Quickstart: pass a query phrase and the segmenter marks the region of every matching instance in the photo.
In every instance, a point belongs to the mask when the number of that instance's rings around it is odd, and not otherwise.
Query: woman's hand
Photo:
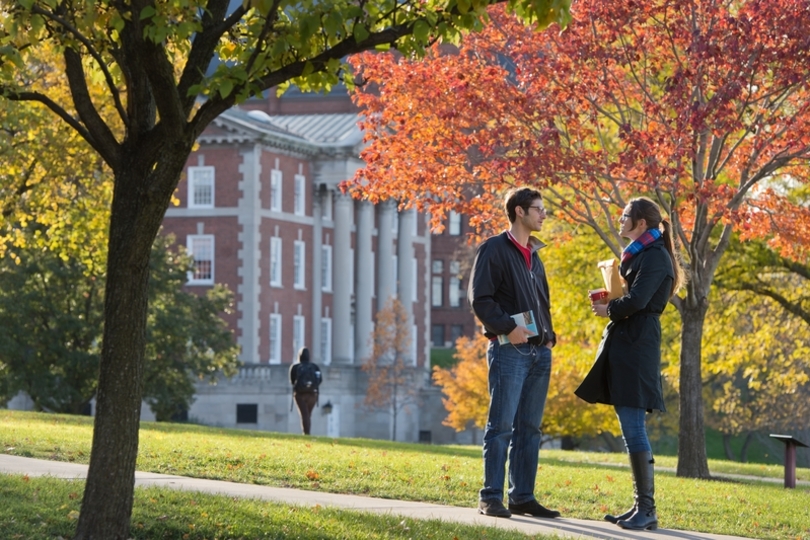
[[[602,317],[608,317],[607,312],[607,304],[591,302],[591,309],[593,313],[597,316]]]

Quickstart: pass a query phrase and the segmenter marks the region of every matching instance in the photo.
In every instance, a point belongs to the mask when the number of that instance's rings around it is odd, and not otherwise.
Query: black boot
[[[658,526],[658,521],[655,507],[654,492],[654,461],[650,452],[630,453],[631,468],[633,472],[636,494],[636,511],[627,519],[619,520],[617,524],[623,529],[640,530],[656,530]]]
[[[634,502],[633,506],[629,510],[624,513],[620,515],[616,516],[609,514],[605,515],[603,519],[614,524],[618,524],[618,521],[625,520],[631,517],[636,511],[637,507],[638,493],[636,481],[636,474],[637,473],[633,472],[633,484]],[[632,467],[632,460],[631,462],[631,469]]]
[[[637,511],[637,507],[634,503],[634,506],[624,513],[620,515],[616,516],[608,514],[604,516],[604,520],[608,521],[616,525],[620,520],[625,520],[633,515]]]

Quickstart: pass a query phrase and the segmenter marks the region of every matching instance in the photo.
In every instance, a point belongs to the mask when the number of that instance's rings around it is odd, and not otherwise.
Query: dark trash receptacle
[[[785,444],[784,477],[784,488],[795,488],[796,482],[796,447],[808,447],[808,445],[800,441],[789,435],[770,434],[770,437],[781,441]]]

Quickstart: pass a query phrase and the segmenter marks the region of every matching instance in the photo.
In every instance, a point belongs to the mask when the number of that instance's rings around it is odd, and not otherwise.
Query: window
[[[460,235],[461,223],[461,215],[451,210],[449,216],[448,233],[451,235]]]
[[[464,329],[463,325],[453,324],[455,325],[451,325],[450,334],[450,339],[454,347],[457,339],[463,335]]]
[[[294,241],[294,263],[293,276],[294,280],[293,284],[295,289],[305,289],[305,243],[302,241]]]
[[[437,259],[432,261],[432,272],[435,274],[442,274],[444,271],[444,267],[443,260],[439,259]]]
[[[282,252],[282,239],[279,237],[272,237],[270,240],[270,285],[276,287],[282,287],[282,274],[281,270]]]
[[[210,166],[188,167],[188,208],[214,208],[214,167]]]
[[[444,347],[444,333],[445,329],[444,325],[440,324],[433,324],[431,328],[431,339],[433,347]]]
[[[269,322],[269,344],[270,348],[269,355],[269,364],[281,364],[281,341],[282,319],[280,314],[271,314]]]
[[[432,306],[435,307],[441,307],[443,304],[443,277],[434,275],[432,278],[432,288],[431,292]]]
[[[214,285],[214,235],[189,235],[187,238],[187,248],[193,258],[194,262],[193,271],[188,273],[188,283],[194,285]]]
[[[305,202],[306,188],[305,177],[302,175],[296,174],[294,178],[294,213],[297,215],[305,215]]]
[[[332,291],[332,246],[326,245],[322,245],[322,258],[321,281],[321,287],[323,291]]]
[[[304,340],[305,338],[305,317],[297,315],[293,317],[293,351],[297,356],[299,349],[305,346]]]
[[[461,300],[463,293],[461,289],[460,266],[458,261],[451,261],[449,265],[449,270],[451,275],[449,279],[449,287],[448,291],[449,305],[451,307],[460,307]]]
[[[256,424],[258,419],[258,408],[257,404],[236,404],[236,424]]]
[[[450,307],[460,307],[461,290],[460,289],[460,281],[457,276],[451,276],[449,279],[448,298]]]
[[[270,211],[281,212],[282,210],[282,203],[281,199],[282,195],[282,171],[277,169],[271,170],[271,182],[270,189],[271,203]]]
[[[331,354],[332,322],[331,318],[321,318],[321,333],[320,356],[321,360],[325,365],[329,365],[331,362]]]

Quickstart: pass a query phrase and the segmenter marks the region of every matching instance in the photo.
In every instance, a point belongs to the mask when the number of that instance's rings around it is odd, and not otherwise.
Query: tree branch
[[[32,12],[43,16],[62,26],[83,45],[91,56],[96,62],[96,64],[103,74],[108,88],[115,105],[115,107],[125,125],[127,124],[127,117],[126,112],[120,99],[120,95],[116,86],[114,80],[101,56],[89,40],[80,32],[70,22],[54,13],[43,9],[39,4],[32,5]]]

